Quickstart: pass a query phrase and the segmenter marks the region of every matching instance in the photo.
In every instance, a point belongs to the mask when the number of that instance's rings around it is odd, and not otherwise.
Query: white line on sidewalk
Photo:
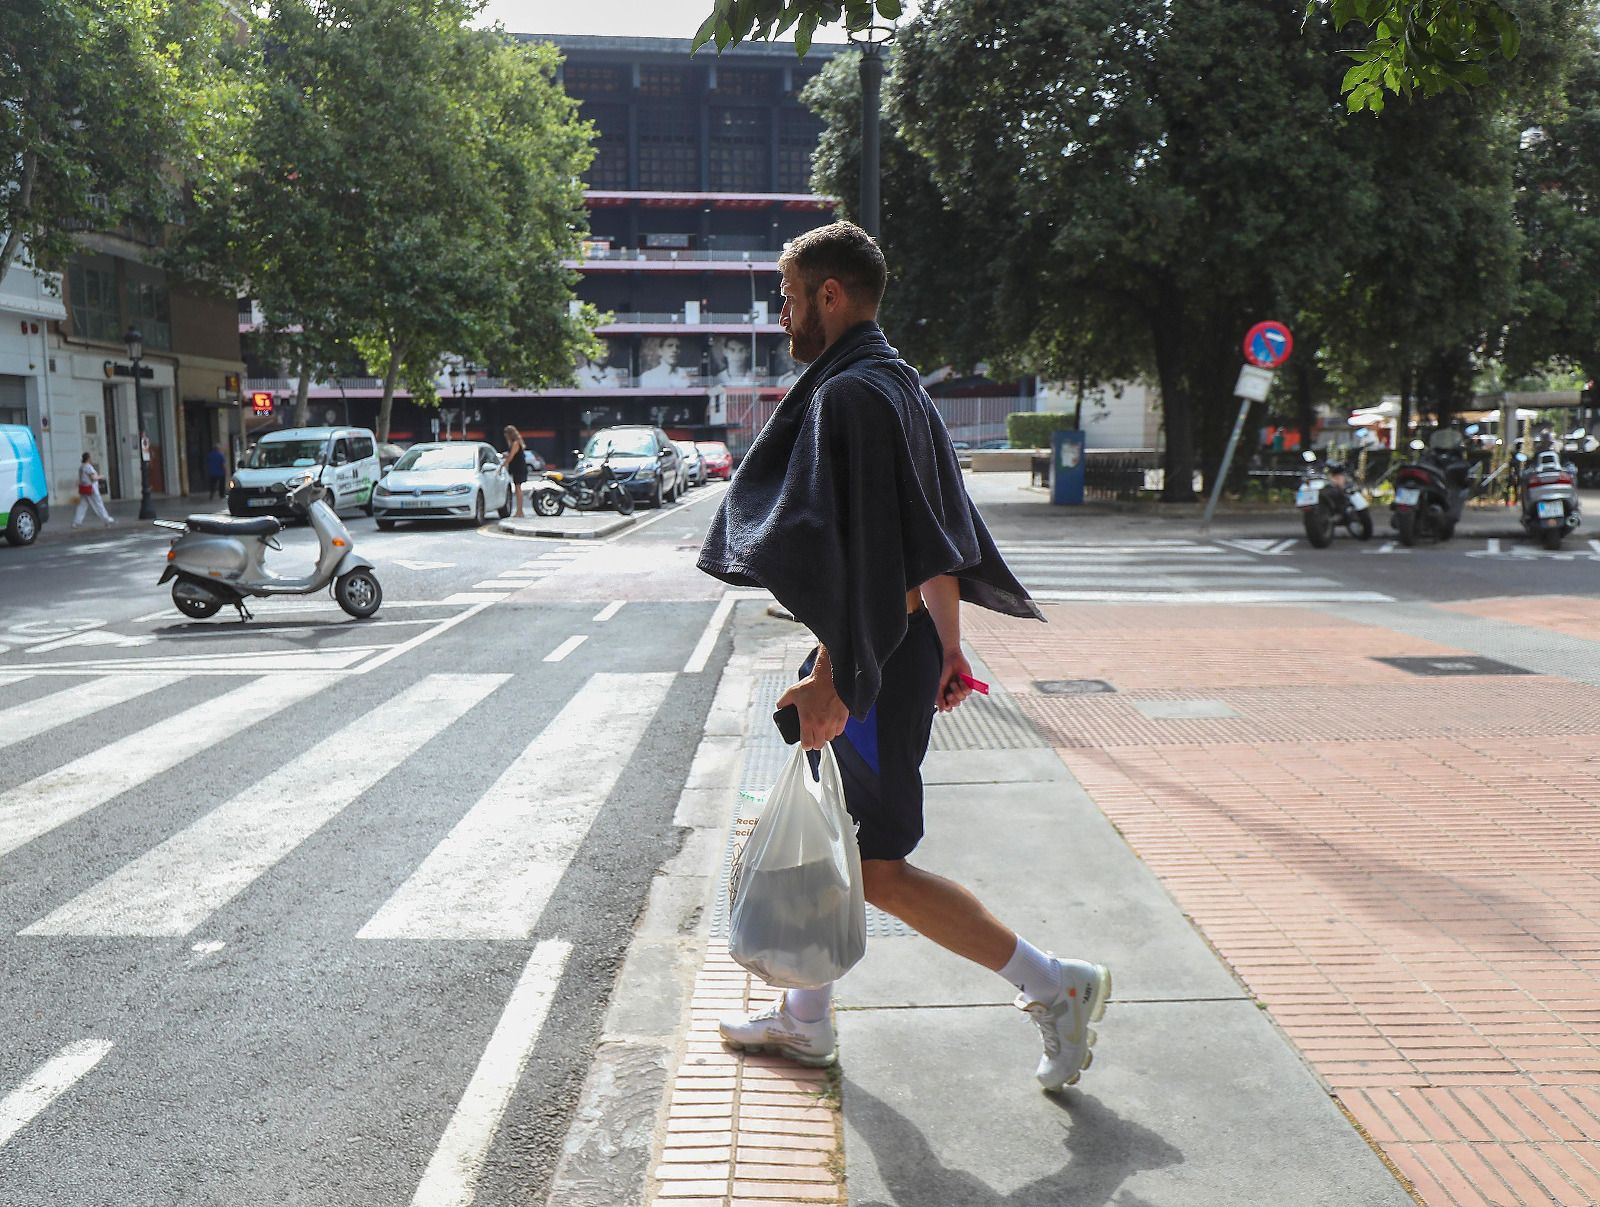
[[[491,1144],[545,1022],[572,946],[561,940],[545,940],[535,947],[413,1197],[412,1207],[465,1207],[474,1201],[477,1184]]]
[[[23,931],[26,935],[179,936],[190,933],[397,767],[419,747],[442,732],[509,678],[508,674],[437,674],[428,676],[341,729]]]
[[[112,1041],[88,1039],[67,1046],[42,1066],[17,1088],[0,1100],[0,1147],[4,1146],[19,1130],[86,1075],[113,1047]]]
[[[543,909],[666,697],[675,678],[671,673],[602,674],[591,677],[359,932],[361,939],[525,939],[531,936]]]
[[[226,739],[257,724],[286,707],[327,687],[328,678],[308,675],[262,677],[107,745],[0,795],[0,857],[94,809],[130,789],[159,776],[197,754],[224,743]]]
[[[117,676],[95,679],[26,703],[0,710],[0,749],[92,715],[106,708],[132,700],[181,680],[182,676],[173,674],[142,676]]]
[[[1393,602],[1393,597],[1377,592],[1304,590],[1284,589],[1280,590],[1176,590],[1172,591],[1048,590],[1033,592],[1032,596],[1036,601],[1045,603],[1078,602],[1185,604],[1269,604]]]
[[[543,661],[549,663],[559,662],[563,660],[580,646],[587,639],[587,635],[575,635],[567,639],[544,657]]]
[[[594,622],[604,622],[614,617],[622,608],[626,601],[622,600],[617,600],[610,603],[592,618]]]

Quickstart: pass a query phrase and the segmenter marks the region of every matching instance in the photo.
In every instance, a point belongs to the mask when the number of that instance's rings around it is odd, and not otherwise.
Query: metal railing
[[[1162,455],[1158,449],[1133,450],[1085,450],[1085,497],[1103,500],[1131,500],[1163,489]]]
[[[747,327],[754,326],[778,326],[776,317],[753,319],[751,312],[703,312],[691,322],[685,312],[613,312],[610,323],[600,325],[599,330],[624,325],[686,325],[709,325]]]
[[[584,249],[583,259],[587,261],[642,262],[660,261],[669,262],[748,262],[754,264],[774,264],[781,252],[775,249],[737,250],[703,249],[621,248],[603,248],[590,246]]]

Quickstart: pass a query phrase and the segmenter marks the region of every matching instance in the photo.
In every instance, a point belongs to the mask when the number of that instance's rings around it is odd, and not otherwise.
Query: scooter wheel
[[[615,506],[619,514],[625,516],[631,514],[635,508],[635,503],[630,493],[625,488],[618,491],[615,496]]]
[[[379,608],[382,601],[382,589],[376,577],[367,569],[355,569],[337,579],[334,588],[335,598],[341,608],[354,618],[362,619],[372,616]]]
[[[215,615],[222,606],[220,602],[192,598],[178,595],[174,589],[173,601],[178,610],[188,617],[195,619],[206,619]]]
[[[1548,551],[1555,551],[1560,549],[1565,532],[1565,528],[1549,528],[1540,530],[1539,537],[1541,547]]]
[[[542,517],[551,517],[559,515],[563,509],[563,502],[560,496],[548,491],[539,491],[534,494],[532,501],[532,507],[535,513]]]
[[[1351,523],[1351,531],[1355,539],[1362,541],[1370,540],[1373,536],[1374,528],[1370,511],[1363,511],[1358,513]]]

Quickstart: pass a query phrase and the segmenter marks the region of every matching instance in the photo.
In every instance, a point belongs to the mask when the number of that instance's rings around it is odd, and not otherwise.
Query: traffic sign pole
[[[1223,460],[1214,481],[1202,523],[1202,533],[1208,533],[1215,511],[1244,427],[1252,401],[1249,397],[1241,397],[1239,409],[1226,449]]]
[[[1203,534],[1208,532],[1242,434],[1252,402],[1265,401],[1274,377],[1274,370],[1287,360],[1293,348],[1292,334],[1284,324],[1274,321],[1257,323],[1246,335],[1243,350],[1249,364],[1242,368],[1234,391],[1240,402],[1239,410],[1208,500],[1201,527]]]

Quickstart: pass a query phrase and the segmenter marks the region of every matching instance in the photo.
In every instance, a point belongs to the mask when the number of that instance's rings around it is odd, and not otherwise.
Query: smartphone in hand
[[[793,745],[801,741],[801,731],[798,710],[795,705],[791,704],[773,713],[773,720],[779,731],[784,742],[789,745]]]

